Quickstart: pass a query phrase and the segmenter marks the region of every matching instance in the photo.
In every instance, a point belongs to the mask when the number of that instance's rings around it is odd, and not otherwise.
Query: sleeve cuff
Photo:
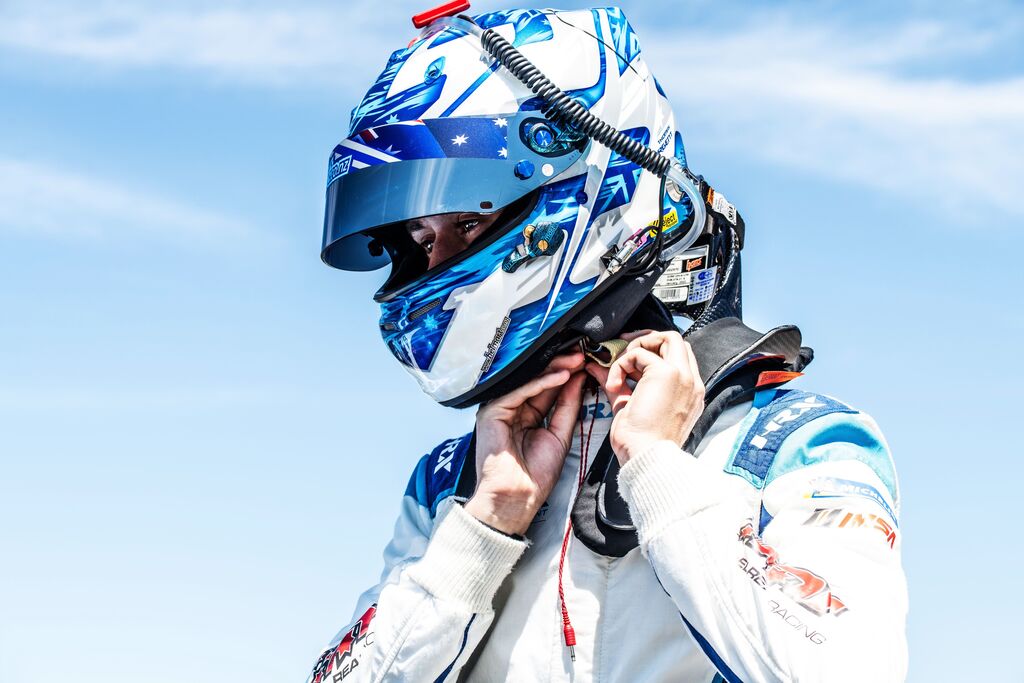
[[[707,472],[698,466],[696,459],[671,441],[659,441],[637,456],[629,460],[619,473],[619,489],[629,508],[642,546],[657,536],[668,526],[677,521],[690,517],[718,501],[717,482],[710,480]]]
[[[422,558],[409,569],[409,577],[439,599],[462,603],[475,613],[491,611],[494,594],[528,545],[524,540],[517,540],[492,529],[465,511],[461,505],[455,504],[439,524]]]

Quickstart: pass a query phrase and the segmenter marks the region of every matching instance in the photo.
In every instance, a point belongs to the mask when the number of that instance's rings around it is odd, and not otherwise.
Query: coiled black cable
[[[570,125],[576,130],[597,141],[646,170],[661,178],[665,177],[672,162],[670,158],[628,137],[594,115],[581,104],[561,90],[509,42],[492,29],[485,29],[480,37],[483,49],[533,92],[542,98],[545,104],[541,111],[553,121]]]

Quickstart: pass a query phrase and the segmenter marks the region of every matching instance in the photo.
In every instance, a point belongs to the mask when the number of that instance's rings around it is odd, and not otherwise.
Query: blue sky
[[[344,135],[349,111],[392,51],[415,35],[407,17],[426,6],[404,3],[61,3],[6,0],[0,8],[0,555],[0,681],[35,683],[61,671],[82,683],[301,680],[325,641],[348,620],[357,593],[373,582],[408,473],[421,452],[470,426],[473,415],[433,405],[393,361],[378,339],[372,294],[382,275],[332,272],[318,261],[325,163],[331,147]],[[1020,680],[1024,667],[1016,653],[1022,555],[1011,532],[1024,470],[1015,436],[1022,373],[1016,359],[1024,327],[1020,257],[1024,248],[1024,9],[1014,2],[793,3],[624,3],[651,66],[676,106],[691,165],[731,198],[746,217],[745,285],[747,321],[757,328],[796,322],[819,356],[800,386],[838,396],[876,416],[893,446],[903,489],[904,559],[911,589],[911,681]]]

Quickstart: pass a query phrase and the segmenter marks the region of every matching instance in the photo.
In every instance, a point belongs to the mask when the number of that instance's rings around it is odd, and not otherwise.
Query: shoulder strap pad
[[[780,447],[785,439],[797,429],[815,419],[833,413],[857,413],[858,411],[832,398],[798,390],[786,390],[780,391],[768,390],[756,394],[754,407],[759,411],[753,423],[742,438],[726,470],[744,477],[758,488],[762,488]]]

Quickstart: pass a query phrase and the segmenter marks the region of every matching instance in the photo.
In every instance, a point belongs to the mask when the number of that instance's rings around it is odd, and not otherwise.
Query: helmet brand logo
[[[494,337],[488,344],[486,349],[484,362],[481,368],[481,374],[485,373],[490,369],[497,351],[510,325],[511,321],[510,317],[506,315],[501,324],[496,330]]]
[[[350,170],[352,159],[351,154],[343,157],[335,157],[329,162],[327,184],[329,186],[336,180],[342,176],[346,175]]]

